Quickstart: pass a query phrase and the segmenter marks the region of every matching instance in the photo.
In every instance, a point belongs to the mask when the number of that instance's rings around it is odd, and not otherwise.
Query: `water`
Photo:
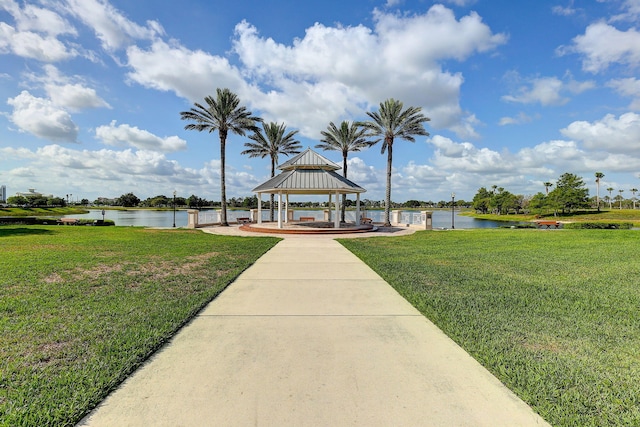
[[[131,210],[105,210],[104,219],[113,220],[117,226],[173,227],[174,211]],[[485,220],[480,220],[460,215],[456,213],[454,220],[455,229],[486,228],[495,228],[501,226],[518,224],[517,222],[509,223]],[[434,210],[432,217],[433,228],[451,228],[452,224],[451,211],[441,210]],[[175,213],[175,227],[186,227],[188,220],[186,211],[178,209]],[[103,219],[102,210],[90,210],[89,214],[69,215],[65,217],[87,219]],[[294,217],[305,216],[313,216],[320,220],[324,217],[324,210],[301,210],[294,213]],[[249,217],[249,210],[228,210],[227,214],[229,223],[235,223],[236,217]],[[384,211],[367,211],[366,215],[376,222],[382,222]],[[355,217],[355,211],[347,211],[347,220],[354,221]],[[267,220],[269,216],[269,209],[262,209],[263,220]],[[416,211],[402,211],[406,212],[419,213]]]

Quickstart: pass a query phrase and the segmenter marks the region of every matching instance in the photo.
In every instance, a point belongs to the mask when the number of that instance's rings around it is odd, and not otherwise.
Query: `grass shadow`
[[[18,236],[35,235],[50,235],[55,233],[54,231],[46,229],[33,228],[27,227],[13,228],[15,227],[8,228],[0,227],[0,237]]]

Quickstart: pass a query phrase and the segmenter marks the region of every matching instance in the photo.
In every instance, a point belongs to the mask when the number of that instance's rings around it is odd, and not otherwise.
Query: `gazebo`
[[[283,228],[282,217],[282,196],[285,195],[285,223],[289,220],[288,207],[290,194],[311,195],[328,195],[330,204],[332,195],[335,195],[335,204],[334,227],[340,229],[340,194],[356,194],[356,225],[360,225],[360,193],[366,192],[366,190],[335,172],[342,168],[309,148],[306,150],[278,166],[282,172],[259,186],[252,190],[258,197],[258,215],[257,222],[262,224],[262,193],[277,195],[278,199],[277,208],[278,228]]]

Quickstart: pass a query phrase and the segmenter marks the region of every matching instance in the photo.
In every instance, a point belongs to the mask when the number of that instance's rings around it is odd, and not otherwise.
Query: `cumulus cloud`
[[[613,64],[623,64],[635,69],[640,63],[640,33],[635,28],[631,28],[626,31],[622,31],[609,24],[601,21],[588,26],[584,34],[575,37],[571,46],[562,46],[557,50],[560,55],[573,52],[583,55],[582,67],[586,72],[597,73],[603,71]]]
[[[186,149],[187,145],[186,141],[176,136],[161,138],[145,130],[142,130],[134,126],[123,124],[116,126],[116,121],[114,120],[107,126],[101,126],[96,129],[96,137],[102,141],[105,145],[120,146],[132,146],[141,150],[164,152],[172,152]]]
[[[198,50],[194,51],[175,44],[171,45],[159,40],[154,42],[148,50],[133,46],[127,49],[128,64],[133,70],[128,75],[129,79],[145,87],[163,91],[173,91],[179,96],[194,102],[201,102],[205,94],[215,93],[216,87],[228,87],[235,91],[243,99],[248,93],[247,85],[238,69],[230,65],[227,59]]]
[[[0,53],[12,53],[22,57],[35,59],[44,62],[54,62],[68,59],[77,55],[76,51],[72,49],[68,49],[63,43],[54,37],[50,36],[43,36],[37,33],[28,31],[18,31],[13,27],[4,22],[0,22]]]
[[[33,96],[27,91],[22,91],[21,94],[13,98],[9,98],[8,103],[13,107],[13,111],[9,117],[12,122],[19,127],[21,131],[28,132],[38,137],[52,141],[69,142],[77,142],[78,128],[67,111],[54,105],[50,100]]]
[[[640,154],[640,115],[631,112],[620,115],[617,119],[613,114],[608,114],[600,120],[592,122],[582,121],[575,121],[565,128],[561,129],[561,133],[566,137],[580,141],[587,149],[623,154],[623,153],[636,155]]]
[[[612,88],[619,94],[625,97],[631,97],[632,101],[628,108],[634,110],[640,110],[640,80],[633,78],[624,78],[620,79],[613,79],[607,82],[607,86]]]
[[[501,96],[504,101],[526,104],[539,103],[544,106],[556,106],[563,105],[570,101],[570,98],[562,95],[568,92],[572,94],[578,94],[595,87],[595,83],[591,81],[579,82],[571,79],[564,81],[556,77],[537,77],[526,80],[526,84],[518,87],[514,94]]]
[[[133,40],[152,40],[164,34],[164,30],[158,22],[154,21],[147,21],[146,26],[142,26],[131,21],[116,9],[106,0],[66,0],[66,4],[69,12],[94,30],[95,34],[101,42],[104,49],[108,51],[113,51],[128,45]]]
[[[304,37],[288,45],[260,36],[257,29],[245,21],[237,25],[234,49],[242,63],[245,71],[257,81],[266,83],[274,89],[259,101],[259,108],[280,115],[293,105],[310,105],[310,108],[298,108],[299,122],[293,126],[321,129],[327,117],[336,119],[362,112],[363,107],[375,106],[382,100],[392,96],[402,100],[408,105],[422,106],[426,114],[432,118],[431,125],[436,128],[449,127],[464,134],[474,134],[472,127],[474,118],[465,116],[459,105],[459,91],[464,80],[461,74],[446,72],[441,69],[440,62],[446,60],[463,60],[476,53],[489,51],[506,42],[505,34],[494,34],[475,12],[456,20],[452,11],[441,5],[434,5],[426,13],[409,16],[374,11],[375,27],[371,28],[360,25],[354,27],[328,26],[317,24],[307,29]],[[318,92],[327,94],[323,100],[322,114],[318,114],[316,102]],[[306,136],[315,137],[318,131],[311,135],[303,131]],[[374,57],[369,52],[379,52]]]

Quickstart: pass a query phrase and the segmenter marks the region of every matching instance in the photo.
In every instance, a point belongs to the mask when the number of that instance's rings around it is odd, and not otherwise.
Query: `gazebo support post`
[[[328,217],[327,219],[330,223],[331,219],[332,195],[333,194],[329,193],[328,204]]]
[[[360,193],[356,193],[356,218],[355,223],[356,225],[360,225],[361,224],[360,215]]]
[[[288,223],[289,213],[288,215],[289,207],[289,193],[286,193],[285,196],[285,223]]]
[[[257,216],[258,214],[257,222],[258,224],[262,224],[262,193],[257,193],[258,197],[258,207]]]
[[[278,228],[281,229],[283,228],[282,221],[282,208],[281,210],[282,202],[282,192],[279,192],[278,195],[278,219],[277,224],[278,222]]]
[[[340,201],[339,194],[337,191],[335,194],[335,208],[334,227],[336,228],[340,228]]]

